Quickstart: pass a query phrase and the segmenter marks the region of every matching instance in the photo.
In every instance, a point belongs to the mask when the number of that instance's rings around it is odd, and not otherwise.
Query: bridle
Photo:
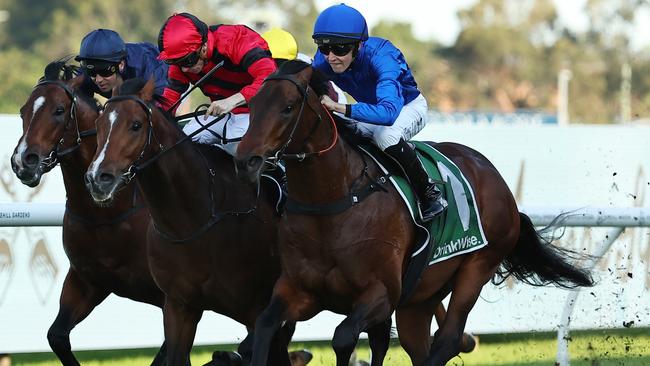
[[[44,80],[35,85],[34,89],[47,85],[54,85],[64,90],[64,91],[71,101],[69,117],[64,126],[61,138],[59,140],[49,153],[48,156],[43,159],[40,164],[43,168],[43,172],[48,172],[56,166],[59,161],[59,158],[67,155],[73,152],[79,148],[81,143],[81,138],[91,136],[96,134],[95,128],[83,131],[80,131],[77,116],[77,94],[68,85],[59,80]],[[69,127],[70,121],[74,121],[77,137],[73,146],[60,150],[65,141],[64,140],[65,134]]]
[[[309,94],[311,89],[309,85],[303,87],[298,79],[291,75],[269,75],[264,82],[279,80],[285,80],[294,84],[302,96],[299,112],[294,122],[287,140],[274,154],[266,159],[266,162],[272,165],[277,165],[280,160],[291,160],[302,161],[309,157],[322,155],[331,150],[336,145],[338,138],[338,134],[336,124],[330,113],[324,106],[322,107],[328,115],[331,122],[333,131],[332,142],[328,147],[322,150],[313,152],[304,152],[292,154],[285,152],[292,141],[303,113],[305,104],[313,111],[318,120],[303,142],[301,150],[305,148],[307,142],[315,132],[322,122],[321,116],[308,101]]]
[[[125,101],[130,100],[135,102],[143,109],[147,116],[147,137],[138,156],[130,165],[122,175],[121,178],[126,186],[135,178],[138,171],[142,170],[148,165],[159,158],[165,150],[164,146],[163,146],[155,135],[152,122],[152,109],[151,105],[135,95],[119,95],[110,98],[105,102],[104,109],[109,103],[114,102]],[[160,150],[159,152],[145,162],[141,163],[143,159],[147,149],[151,143],[153,137],[156,141]]]
[[[138,157],[132,163],[123,174],[122,178],[125,184],[128,184],[131,180],[135,178],[136,174],[161,157],[161,156],[177,147],[179,145],[215,124],[228,115],[226,114],[220,115],[208,123],[202,124],[200,128],[176,142],[168,148],[165,148],[155,135],[152,120],[153,110],[151,104],[134,95],[119,95],[111,98],[105,102],[105,106],[109,103],[130,100],[135,101],[143,109],[147,115],[147,138]],[[151,142],[153,136],[160,150],[148,159],[143,161],[145,153]],[[198,110],[185,116],[191,116],[198,117]]]
[[[61,138],[53,148],[46,158],[40,162],[44,172],[48,172],[58,164],[59,158],[63,157],[79,149],[81,145],[81,139],[85,137],[96,135],[96,129],[94,128],[82,131],[79,130],[79,124],[77,116],[77,94],[66,84],[59,80],[45,80],[38,83],[34,88],[35,89],[40,86],[53,85],[63,89],[66,94],[71,100],[71,104],[69,116],[69,120],[65,123]],[[136,195],[137,189],[133,191],[133,204],[131,208],[125,212],[114,218],[99,221],[88,219],[85,215],[81,215],[74,212],[68,206],[69,201],[66,202],[66,215],[73,219],[81,222],[85,225],[94,227],[106,225],[112,225],[124,221],[144,207],[142,204],[136,204]],[[64,136],[68,130],[70,121],[74,121],[77,137],[73,146],[60,150],[64,142]]]
[[[361,174],[353,181],[348,194],[337,201],[315,204],[308,204],[294,200],[291,196],[287,195],[286,210],[293,213],[311,215],[332,215],[341,213],[361,202],[371,194],[378,191],[388,192],[384,186],[388,181],[390,174],[385,174],[375,179],[368,175],[368,164],[363,153],[360,154],[363,164]],[[335,121],[327,108],[321,105],[328,115],[333,127],[332,143],[325,149],[313,152],[305,152],[294,154],[288,154],[284,152],[292,141],[303,113],[305,104],[307,104],[317,117],[318,121],[307,135],[300,149],[304,149],[307,143],[322,122],[321,116],[308,101],[310,85],[303,87],[298,79],[291,75],[271,75],[264,81],[283,80],[289,81],[294,84],[302,95],[302,99],[299,112],[294,122],[287,140],[273,156],[266,158],[265,163],[277,165],[280,160],[294,160],[300,162],[309,157],[321,156],[332,149],[338,142],[338,133]],[[358,187],[365,177],[368,181],[364,186]]]
[[[198,133],[211,126],[226,116],[225,114],[218,117],[206,124],[196,131],[191,134],[184,137],[168,148],[165,148],[155,134],[152,119],[153,112],[151,104],[134,95],[120,95],[111,98],[106,101],[105,105],[111,102],[127,101],[128,100],[135,101],[144,110],[147,115],[147,137],[139,155],[131,164],[122,175],[121,178],[125,186],[141,171],[158,159],[164,154],[190,139]],[[215,184],[214,180],[216,173],[209,165],[207,160],[203,154],[199,149],[199,154],[207,168],[210,178],[209,190],[211,211],[208,220],[201,227],[188,237],[180,238],[175,237],[161,230],[154,222],[153,226],[157,233],[167,240],[175,244],[179,244],[193,240],[201,236],[217,223],[226,217],[235,217],[252,214],[256,209],[255,204],[249,210],[239,211],[218,212],[213,188]],[[159,151],[154,155],[143,161],[147,149],[151,144],[153,138],[159,147]]]

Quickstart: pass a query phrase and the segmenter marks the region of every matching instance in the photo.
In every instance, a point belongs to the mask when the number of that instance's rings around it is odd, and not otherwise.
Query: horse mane
[[[51,62],[46,66],[44,70],[44,74],[39,80],[39,82],[44,81],[68,81],[79,75],[82,72],[79,66],[68,63],[73,56],[69,55],[61,58],[57,60]]]
[[[313,68],[312,76],[309,83],[310,87],[316,92],[319,97],[328,94],[330,89],[329,80],[320,70]],[[290,60],[283,63],[277,71],[272,75],[277,76],[281,76],[292,75],[302,71],[306,68],[311,66],[310,64],[300,60]]]
[[[72,55],[68,55],[51,62],[45,67],[43,76],[39,78],[38,83],[45,81],[60,81],[65,82],[71,80],[80,75],[82,75],[81,69],[78,65],[70,64],[69,62],[73,57]],[[97,112],[101,110],[101,106],[97,100],[84,93],[76,93],[76,95],[90,106],[94,108]]]

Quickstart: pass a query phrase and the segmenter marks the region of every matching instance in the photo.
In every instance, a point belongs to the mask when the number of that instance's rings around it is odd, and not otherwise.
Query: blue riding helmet
[[[104,29],[98,29],[91,32],[84,37],[81,43],[79,55],[75,57],[75,61],[91,60],[98,61],[102,61],[114,63],[118,63],[126,57],[126,45],[118,33],[112,30]]]
[[[330,7],[321,12],[315,23],[312,38],[319,44],[351,43],[357,41],[364,41],[368,39],[368,29],[366,21],[362,14],[357,10],[342,3]]]

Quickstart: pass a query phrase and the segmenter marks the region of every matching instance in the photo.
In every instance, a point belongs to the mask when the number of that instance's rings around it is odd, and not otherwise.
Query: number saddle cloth
[[[424,225],[419,220],[420,216],[415,195],[408,181],[404,178],[402,170],[388,158],[386,154],[371,144],[359,145],[360,149],[377,162],[385,174],[389,174],[389,180],[397,190],[410,211],[414,223],[417,228],[417,242],[411,255],[411,259],[403,281],[402,302],[406,299],[414,288],[425,266],[440,262],[453,257],[480,249],[487,245],[473,191],[469,183],[460,170],[453,162],[427,143],[416,141],[411,141],[416,147],[417,152],[431,178],[439,182],[443,198],[448,202],[448,207],[443,213]]]

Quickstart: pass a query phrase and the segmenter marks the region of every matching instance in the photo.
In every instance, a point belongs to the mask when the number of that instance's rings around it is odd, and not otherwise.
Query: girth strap
[[[350,194],[340,200],[332,202],[320,204],[309,204],[301,203],[287,196],[286,208],[286,212],[311,215],[335,215],[343,212],[362,201],[374,192],[381,191],[387,192],[387,190],[384,186],[387,182],[391,174],[385,174],[370,182],[365,186],[359,190],[350,192]]]

